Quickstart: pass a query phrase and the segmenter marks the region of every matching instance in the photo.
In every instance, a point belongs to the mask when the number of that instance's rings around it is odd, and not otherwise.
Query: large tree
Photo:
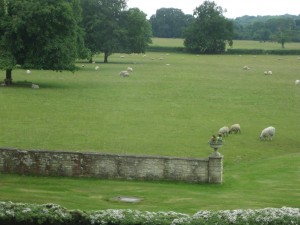
[[[97,53],[104,52],[104,62],[107,62],[109,56],[119,48],[119,40],[121,40],[122,34],[119,26],[121,14],[122,10],[124,10],[126,6],[126,0],[81,0],[81,4],[83,11],[83,18],[82,25],[85,30],[86,35],[85,40],[86,46],[91,50],[91,57]]]
[[[150,22],[152,26],[153,35],[156,37],[173,38],[178,38],[182,37],[183,31],[188,25],[194,21],[194,17],[191,15],[187,15],[182,12],[182,10],[174,8],[161,8],[156,11],[156,14],[151,16],[150,18]]]
[[[79,51],[78,46],[83,47],[80,29],[78,25],[80,18],[80,7],[79,0],[1,0],[2,6],[0,10],[0,68],[6,70],[5,84],[8,85],[12,84],[12,71],[18,64],[23,68],[48,69],[57,71],[66,70],[75,70],[74,62],[78,55]]]
[[[81,0],[81,4],[83,11],[83,18],[82,25],[86,32],[85,40],[86,46],[91,50],[91,61],[93,56],[98,53],[104,53],[104,63],[108,63],[108,56],[115,52],[136,53],[144,53],[147,46],[151,41],[151,27],[146,18],[146,14],[136,8],[126,10],[126,0]]]
[[[203,1],[205,2],[194,10],[194,15],[196,18],[195,22],[186,30],[184,44],[187,49],[192,52],[201,53],[221,53],[225,51],[226,47],[226,43],[232,44],[233,32],[233,22],[223,16],[223,9],[215,4],[214,2],[208,1]]]
[[[119,52],[130,53],[144,53],[149,43],[151,43],[151,35],[152,35],[150,23],[146,20],[146,14],[137,8],[132,8],[122,12],[120,23],[120,27],[119,27],[121,35],[119,42],[120,45],[118,49]]]

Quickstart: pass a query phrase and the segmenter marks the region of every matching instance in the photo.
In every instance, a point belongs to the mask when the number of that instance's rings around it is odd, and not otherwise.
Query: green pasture
[[[233,43],[232,49],[252,49],[273,50],[281,50],[282,48],[280,43],[274,42],[262,42],[250,40],[234,40]],[[157,47],[160,46],[167,47],[184,47],[184,40],[179,38],[152,38],[152,44],[149,46],[153,46]],[[286,41],[284,50],[289,50],[300,49],[300,43],[292,42],[287,42]],[[232,47],[226,46],[230,49]]]
[[[216,133],[220,127],[237,123],[241,125],[242,133],[226,137],[224,145],[220,150],[224,157],[224,181],[223,185],[191,184],[167,182],[146,182],[50,177],[34,177],[0,174],[0,199],[33,203],[56,203],[72,209],[79,208],[85,210],[115,208],[128,208],[153,211],[172,211],[192,213],[202,209],[224,209],[278,207],[284,206],[299,207],[300,171],[299,136],[300,88],[293,83],[299,78],[300,60],[295,56],[274,56],[270,55],[252,56],[235,56],[150,53],[128,55],[114,54],[109,58],[109,64],[102,64],[103,56],[99,54],[94,65],[84,62],[77,63],[80,69],[74,73],[66,72],[38,71],[34,70],[28,76],[24,70],[18,69],[13,71],[13,78],[16,85],[12,87],[0,87],[1,117],[1,131],[0,146],[27,149],[65,150],[127,154],[155,155],[204,158],[211,154],[212,150],[207,143],[211,135]],[[259,141],[260,130],[268,126],[273,126],[277,129],[273,141]],[[134,196],[143,198],[143,202],[136,204],[121,203],[110,200],[116,196]],[[127,77],[120,77],[119,72],[129,66],[135,70]],[[40,89],[30,89],[31,83],[38,84]],[[273,75],[263,75],[265,70],[272,70]],[[250,70],[243,70],[243,66],[249,66]],[[96,65],[101,68],[96,71]]]

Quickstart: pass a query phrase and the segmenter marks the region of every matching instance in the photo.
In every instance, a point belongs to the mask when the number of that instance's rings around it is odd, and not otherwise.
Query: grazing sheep
[[[243,70],[249,70],[251,69],[247,66],[245,66],[244,65]]]
[[[223,137],[228,136],[229,132],[229,128],[227,126],[223,126],[225,127],[220,128],[218,132],[219,135],[220,133]]]
[[[300,84],[300,80],[295,80],[295,85],[296,85]]]
[[[121,71],[119,74],[120,76],[127,77],[129,76],[129,72],[124,70],[125,71]]]
[[[31,74],[31,71],[30,70],[26,70],[27,75],[28,74]]]
[[[262,130],[262,131],[260,135],[260,139],[263,140],[267,140],[265,139],[271,140],[275,133],[275,128],[271,126],[269,127],[268,127]]]
[[[264,75],[272,75],[272,71],[270,70],[268,71],[264,71]]]
[[[127,69],[128,72],[133,72],[133,68],[129,67]]]
[[[97,66],[96,65],[95,70],[98,70],[99,68],[99,66]]]
[[[229,134],[231,134],[233,131],[236,135],[236,133],[241,133],[241,129],[239,124],[235,124],[231,126],[229,130]]]
[[[32,87],[34,89],[39,89],[39,85],[35,84],[32,84],[31,88]]]

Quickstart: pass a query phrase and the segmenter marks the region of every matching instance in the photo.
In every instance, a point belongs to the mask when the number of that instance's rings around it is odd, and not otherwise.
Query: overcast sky
[[[217,5],[228,11],[224,15],[225,17],[234,19],[234,18],[246,15],[252,16],[277,15],[289,14],[294,15],[300,15],[300,0],[213,0]],[[175,8],[180,9],[186,14],[193,14],[193,10],[204,2],[204,0],[127,0],[128,8],[132,8],[137,7],[142,11],[147,14],[147,18],[155,14],[157,9],[164,8]]]

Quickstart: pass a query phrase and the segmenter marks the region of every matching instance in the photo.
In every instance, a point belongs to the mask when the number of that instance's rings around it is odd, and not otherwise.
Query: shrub
[[[5,202],[0,202],[0,224],[13,225],[34,225],[38,224],[43,225],[69,225],[73,224],[80,225],[207,225],[211,224],[234,225],[285,225],[300,224],[300,209],[284,207],[280,208],[268,208],[256,210],[241,210],[207,211],[200,211],[191,216],[185,214],[173,212],[153,212],[125,209],[127,210],[119,210],[113,209],[94,211],[88,213],[78,210],[72,211],[55,204],[48,204],[42,205],[21,203]]]

